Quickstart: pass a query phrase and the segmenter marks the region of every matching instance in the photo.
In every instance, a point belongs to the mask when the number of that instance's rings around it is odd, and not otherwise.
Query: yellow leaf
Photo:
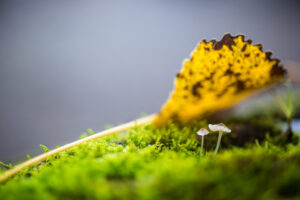
[[[160,126],[166,124],[169,120],[182,123],[186,123],[196,119],[202,118],[217,111],[225,109],[230,107],[250,96],[276,83],[284,80],[286,72],[279,64],[279,59],[271,59],[271,52],[262,52],[262,44],[252,45],[250,40],[245,41],[243,35],[239,35],[234,37],[229,34],[225,34],[221,41],[214,40],[207,42],[203,39],[192,54],[190,60],[185,60],[182,69],[176,76],[174,90],[170,95],[168,100],[154,120],[154,124]]]

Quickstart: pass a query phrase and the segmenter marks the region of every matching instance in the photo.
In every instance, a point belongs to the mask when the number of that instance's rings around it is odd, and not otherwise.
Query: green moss
[[[84,144],[61,153],[34,167],[23,171],[0,186],[0,199],[133,199],[242,199],[300,199],[300,145],[281,144],[276,138],[282,132],[275,125],[276,121],[261,123],[263,118],[254,120],[231,119],[226,122],[233,130],[232,134],[224,136],[220,153],[213,155],[213,150],[216,144],[217,134],[211,134],[205,137],[205,155],[200,156],[200,141],[195,132],[202,127],[207,127],[206,121],[196,122],[187,126],[182,126],[174,124],[170,124],[166,127],[158,129],[150,125],[138,127],[121,134],[111,136]],[[88,134],[94,134],[90,129]]]

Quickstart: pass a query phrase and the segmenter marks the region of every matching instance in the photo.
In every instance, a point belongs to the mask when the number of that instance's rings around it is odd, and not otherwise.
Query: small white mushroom
[[[227,126],[222,123],[218,123],[220,124],[214,124],[216,125],[210,124],[208,125],[210,130],[216,132],[214,131],[225,132],[230,133],[231,131]]]
[[[203,128],[201,128],[197,133],[198,135],[203,136],[210,134],[209,133],[209,131],[207,129]]]
[[[227,126],[222,123],[218,124],[214,124],[216,125],[210,124],[208,125],[210,130],[216,132],[214,131],[218,131],[219,133],[217,144],[217,145],[214,152],[216,154],[218,151],[220,144],[223,132],[230,133],[231,131]]]
[[[197,130],[197,134],[201,136],[201,148],[200,152],[202,155],[204,143],[204,136],[209,134],[209,131],[207,129],[203,128],[201,128],[198,132]]]

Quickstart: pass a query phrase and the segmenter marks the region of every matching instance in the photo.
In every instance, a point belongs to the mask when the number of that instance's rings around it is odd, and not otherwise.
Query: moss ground
[[[212,154],[216,144],[217,134],[211,134],[205,137],[205,153],[200,156],[200,138],[196,135],[196,131],[203,127],[207,128],[207,121],[198,121],[186,126],[171,124],[163,128],[156,128],[151,125],[137,127],[126,132],[101,139],[84,144],[52,157],[39,165],[23,171],[0,186],[0,199],[94,199],[196,199],[269,199],[273,200],[280,199],[300,199],[300,145],[297,141],[299,136],[294,135],[292,143],[287,143],[284,138],[278,139],[282,131],[282,127],[276,125],[282,123],[282,117],[272,114],[262,114],[244,118],[241,117],[224,121],[232,130],[232,134],[224,135],[220,151],[217,155]],[[0,169],[1,174],[5,169]]]

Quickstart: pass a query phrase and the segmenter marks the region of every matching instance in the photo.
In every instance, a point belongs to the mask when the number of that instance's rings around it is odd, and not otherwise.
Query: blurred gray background
[[[180,70],[183,59],[189,57],[190,53],[201,39],[221,38],[224,33],[229,32],[235,34],[244,33],[255,42],[262,42],[266,50],[271,49],[279,59],[299,62],[300,11],[298,1],[148,1],[25,1],[1,0],[0,5],[0,148],[0,160],[6,162],[24,161],[26,154],[34,155],[41,152],[38,144],[43,144],[51,148],[76,140],[88,127],[98,132],[108,124],[116,125],[139,117],[141,113],[152,113],[158,111],[172,88],[174,75]]]

